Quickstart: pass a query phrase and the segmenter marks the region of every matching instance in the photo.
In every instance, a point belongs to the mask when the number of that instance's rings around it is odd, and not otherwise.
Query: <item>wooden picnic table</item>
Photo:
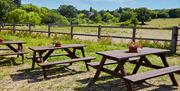
[[[102,60],[99,63],[95,62],[88,63],[88,65],[96,69],[97,69],[95,76],[94,74],[93,82],[98,79],[99,76],[102,71],[112,75],[118,77],[125,79],[126,76],[129,75],[126,71],[124,67],[124,65],[127,61],[128,62],[132,63],[136,65],[131,74],[136,74],[140,66],[144,66],[157,69],[168,67],[169,67],[169,63],[168,65],[166,58],[166,53],[170,51],[168,50],[163,49],[149,48],[141,48],[143,49],[138,49],[138,52],[136,53],[129,53],[128,50],[116,50],[100,52],[97,52],[97,54],[102,56]],[[173,74],[170,74],[170,73],[178,70],[179,72],[180,67],[173,67],[175,68],[179,68],[176,70],[174,70],[171,68],[172,71],[168,73],[162,73],[162,75],[160,71],[155,73],[157,73],[159,72],[160,74],[152,74],[156,72],[151,72],[151,74],[151,76],[147,75],[145,75],[141,74],[141,76],[142,77],[137,77],[140,75],[132,77],[128,77],[127,79],[129,79],[139,81],[144,80],[155,77],[160,76],[165,74],[169,74],[171,80],[173,84],[177,86],[178,84]],[[160,66],[152,64],[146,56],[148,56],[149,55],[156,55],[160,57],[164,66]],[[117,64],[116,68],[113,71],[103,67],[104,65],[108,65],[109,64]],[[132,91],[132,89],[130,83],[128,81],[124,81],[126,82],[128,91]],[[164,69],[166,70],[161,70],[161,71],[165,71],[169,69]],[[134,60],[131,59],[135,58],[137,58]],[[137,57],[138,57],[139,57],[138,60]],[[120,70],[120,74],[119,72]],[[137,78],[139,79],[136,79]]]
[[[49,46],[43,46],[33,47],[29,47],[29,49],[33,51],[33,57],[31,57],[33,62],[32,63],[32,69],[34,69],[35,62],[36,63],[41,67],[42,67],[44,75],[45,80],[47,78],[45,68],[46,68],[53,65],[59,64],[63,64],[70,63],[70,65],[75,62],[82,61],[84,61],[86,65],[88,71],[89,69],[87,65],[87,62],[90,62],[90,60],[95,59],[91,57],[87,58],[86,59],[84,49],[85,45],[79,44],[63,44],[65,45],[61,45],[61,47]],[[53,62],[49,62],[46,60],[50,57],[54,57],[55,56],[67,56],[71,58],[73,60],[64,61],[60,60],[60,61]],[[51,54],[56,50],[60,50],[60,49],[65,51],[67,53],[65,54]],[[82,54],[82,58],[77,56],[76,54],[76,50],[78,49],[80,50]],[[72,50],[72,51],[70,50],[71,48]]]
[[[0,48],[1,51],[4,50],[2,51],[7,50],[11,50],[14,52],[12,53],[4,53],[0,54],[0,56],[4,56],[15,55],[20,56],[18,55],[22,56],[22,63],[24,63],[24,54],[28,54],[27,53],[23,51],[23,44],[25,44],[25,42],[21,41],[2,41],[4,42],[0,42],[0,45],[5,45],[9,48]],[[16,46],[12,46],[15,45],[17,45],[17,49]]]

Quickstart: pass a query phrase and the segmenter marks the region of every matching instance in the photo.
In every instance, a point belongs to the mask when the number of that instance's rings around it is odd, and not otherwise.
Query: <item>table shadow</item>
[[[162,84],[158,86],[159,87],[151,90],[152,91],[173,91],[178,89],[177,86],[168,85],[164,84]]]
[[[7,58],[5,57],[0,57],[0,67],[5,66],[19,65],[20,65],[20,63],[16,63],[16,61],[14,57]]]
[[[46,80],[43,78],[43,73],[41,69],[39,68],[35,68],[34,70],[28,69],[18,70],[16,74],[10,74],[10,78],[11,77],[13,81],[28,80],[28,83],[32,83],[41,81]],[[47,80],[55,78],[65,77],[66,76],[78,74],[86,72],[84,71],[77,71],[69,68],[65,66],[59,66],[57,67],[57,66],[49,69],[47,69],[47,78],[49,79],[46,79]]]
[[[92,78],[83,79],[81,80],[76,80],[79,82],[83,84],[87,84],[86,86],[82,87],[78,87],[73,90],[78,91],[127,91],[127,88],[125,83],[123,79],[118,79],[118,78],[114,80],[112,76],[105,76],[101,77],[97,80],[100,81],[100,82],[91,82],[92,80]],[[146,82],[140,83],[131,83],[131,85],[133,89],[133,90],[137,91],[135,90],[142,90],[146,88],[147,88],[151,87],[156,85],[154,85],[149,83],[145,81]],[[162,85],[158,86],[158,88],[150,90],[151,91],[168,91],[177,90],[178,88],[173,86],[167,85]],[[111,80],[109,82],[109,79],[113,79]],[[102,81],[106,81],[105,82],[101,82]]]

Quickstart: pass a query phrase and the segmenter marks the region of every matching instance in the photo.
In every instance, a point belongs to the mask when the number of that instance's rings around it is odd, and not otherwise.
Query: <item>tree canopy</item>
[[[6,14],[15,8],[16,8],[14,4],[11,0],[0,0],[0,22],[5,22],[6,18],[7,20]]]
[[[45,24],[52,23],[69,24],[70,22],[78,24],[95,23],[120,23],[125,25],[132,24],[136,25],[139,20],[143,26],[144,25],[146,21],[150,21],[151,19],[162,18],[180,18],[180,8],[170,9],[160,9],[152,10],[145,8],[138,8],[134,9],[130,8],[124,8],[120,7],[116,9],[111,11],[109,10],[101,10],[99,11],[90,6],[89,10],[79,10],[75,7],[71,5],[60,5],[58,9],[49,9],[45,7],[39,7],[32,4],[21,4],[21,0],[0,0],[0,22],[23,23]]]
[[[77,17],[78,13],[78,11],[74,6],[70,5],[60,5],[60,7],[58,9],[59,13],[67,18],[73,18]]]
[[[149,10],[146,8],[139,8],[134,11],[137,13],[137,18],[140,22],[141,20],[141,25],[145,25],[144,21],[145,22],[146,21],[150,21],[151,19],[150,14],[150,10]]]

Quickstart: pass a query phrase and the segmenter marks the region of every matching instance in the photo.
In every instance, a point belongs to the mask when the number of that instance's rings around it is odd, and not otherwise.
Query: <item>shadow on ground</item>
[[[28,80],[28,83],[38,82],[44,80],[43,75],[43,73],[41,69],[39,68],[37,68],[33,70],[32,69],[28,69],[18,70],[16,74],[10,74],[10,78],[11,77],[13,81]],[[83,71],[78,71],[71,69],[70,69],[66,66],[59,66],[57,67],[57,66],[46,70],[47,76],[48,79],[47,80],[51,79],[56,78],[58,78],[71,75],[79,74],[85,72]]]
[[[110,76],[102,76],[104,77],[100,77],[98,81],[94,83],[90,83],[92,82],[92,78],[83,79],[81,80],[76,80],[79,82],[83,84],[87,84],[86,86],[82,87],[78,87],[73,90],[78,91],[127,91],[127,88],[125,83],[123,79],[118,79],[117,77],[114,81],[114,77]],[[135,90],[141,90],[146,91],[148,90],[143,90],[150,87],[155,86],[155,85],[148,83],[146,81],[142,83],[135,83],[131,84],[131,85],[133,89],[133,90],[137,91]],[[159,86],[155,89],[149,91],[170,91],[178,89],[176,88],[178,87],[174,87],[169,85],[161,85]],[[106,81],[109,80],[111,81]],[[113,80],[110,80],[111,79]],[[102,82],[103,81],[105,82]]]
[[[173,85],[169,85],[161,84],[163,85],[159,85],[158,88],[150,90],[153,91],[173,91],[177,90],[177,87],[171,86]]]
[[[0,57],[0,67],[5,66],[19,65],[20,64],[15,62],[15,58],[13,57],[8,58],[2,57]]]

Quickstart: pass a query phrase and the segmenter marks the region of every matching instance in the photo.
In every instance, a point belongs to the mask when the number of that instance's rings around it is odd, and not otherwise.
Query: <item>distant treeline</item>
[[[89,10],[79,10],[75,7],[71,5],[60,5],[58,9],[52,9],[52,10],[45,7],[40,7],[30,4],[21,4],[21,0],[0,0],[0,22],[19,23],[24,23],[43,24],[55,23],[66,24],[70,24],[70,22],[74,23],[75,24],[84,24],[103,23],[117,23],[121,22],[122,26],[123,24],[125,25],[132,24],[137,25],[139,21],[141,24],[145,24],[146,21],[150,21],[151,19],[162,18],[180,18],[180,8],[172,9],[162,9],[152,10],[145,8],[138,8],[134,9],[130,8],[124,8],[118,7],[120,8],[111,11],[109,10],[104,10],[96,11],[98,10],[92,8],[91,6]]]

